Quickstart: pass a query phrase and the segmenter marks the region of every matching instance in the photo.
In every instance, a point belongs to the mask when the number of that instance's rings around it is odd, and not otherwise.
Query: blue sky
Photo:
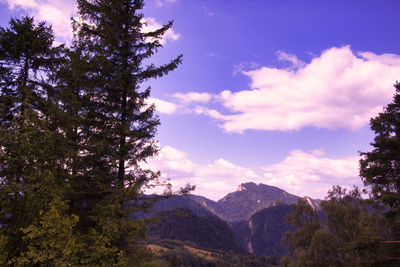
[[[159,156],[149,161],[148,165],[163,172],[163,178],[170,178],[173,185],[179,186],[188,182],[197,186],[196,193],[216,200],[235,190],[239,183],[250,181],[278,186],[291,193],[319,198],[324,198],[328,189],[337,184],[345,186],[362,185],[358,173],[358,151],[368,151],[374,135],[369,129],[369,118],[378,114],[390,102],[394,92],[393,84],[400,79],[400,36],[396,33],[400,26],[398,15],[400,1],[290,1],[232,0],[228,1],[170,0],[147,0],[144,12],[150,30],[173,19],[174,27],[163,38],[164,46],[152,60],[157,64],[164,63],[183,53],[183,64],[174,72],[160,79],[147,82],[152,88],[152,101],[156,104],[161,121],[157,136],[161,149]],[[0,0],[0,25],[5,27],[10,16],[29,14],[52,23],[58,42],[69,42],[71,37],[69,18],[75,14],[74,1],[38,0]]]

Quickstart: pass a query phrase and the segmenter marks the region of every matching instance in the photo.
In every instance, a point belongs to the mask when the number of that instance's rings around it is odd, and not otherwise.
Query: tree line
[[[142,31],[146,23],[142,11],[143,0],[96,1],[88,0],[77,0],[78,18],[72,21],[73,35],[72,45],[55,45],[53,29],[44,22],[35,22],[33,17],[11,18],[8,28],[0,28],[0,261],[0,265],[31,266],[112,266],[139,265],[147,251],[137,243],[144,235],[146,220],[136,219],[135,214],[149,208],[149,199],[142,196],[146,188],[163,184],[158,178],[160,173],[140,167],[144,160],[157,154],[158,149],[154,138],[159,120],[154,113],[155,107],[146,101],[150,94],[150,88],[143,88],[142,83],[150,79],[162,77],[175,69],[182,61],[182,55],[159,67],[147,62],[161,46],[162,35],[172,26],[172,21],[158,29],[148,32]]]

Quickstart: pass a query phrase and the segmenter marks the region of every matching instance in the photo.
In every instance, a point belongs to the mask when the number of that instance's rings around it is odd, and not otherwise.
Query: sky
[[[146,83],[152,88],[150,103],[155,103],[161,123],[157,136],[160,148],[158,156],[147,161],[147,166],[161,171],[163,178],[168,179],[176,188],[189,183],[196,186],[195,194],[217,200],[236,189],[240,183],[253,182],[276,186],[296,195],[323,199],[334,184],[346,187],[362,186],[358,164],[360,151],[369,151],[375,134],[369,128],[369,118],[377,116],[392,99],[394,92],[393,84],[400,79],[400,38],[398,34],[400,1],[340,0],[306,0],[300,1],[278,0],[145,0],[144,14],[148,25],[145,30],[153,30],[173,19],[173,26],[162,39],[163,46],[151,60],[156,64],[164,64],[183,53],[183,64],[166,76]],[[57,43],[70,43],[71,37],[70,17],[75,16],[76,6],[72,0],[0,0],[0,26],[7,27],[9,18],[28,14],[39,20],[45,20],[53,25]]]

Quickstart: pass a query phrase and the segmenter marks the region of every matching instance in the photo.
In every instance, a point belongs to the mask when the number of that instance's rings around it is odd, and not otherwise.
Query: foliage
[[[389,206],[391,210],[386,214],[391,217],[392,223],[396,228],[396,235],[392,238],[400,238],[400,83],[396,83],[394,86],[396,90],[392,103],[388,104],[385,108],[383,112],[376,117],[371,119],[370,123],[371,129],[375,132],[376,136],[371,144],[373,146],[373,150],[369,152],[363,152],[359,155],[363,156],[360,162],[360,175],[365,185],[370,188],[374,198]]]
[[[74,40],[72,47],[54,47],[51,27],[42,22],[36,25],[33,18],[11,19],[9,29],[0,28],[0,207],[0,263],[4,264],[65,266],[70,265],[108,266],[136,264],[143,260],[146,250],[140,247],[138,240],[144,236],[146,220],[136,218],[136,213],[148,209],[150,200],[142,197],[144,189],[159,184],[157,172],[141,168],[143,161],[156,154],[158,150],[154,138],[159,120],[154,114],[155,106],[146,104],[151,88],[142,88],[141,84],[149,79],[161,77],[176,68],[181,62],[181,56],[160,67],[145,63],[161,46],[160,38],[172,26],[172,22],[152,32],[142,32],[145,23],[141,10],[144,4],[142,0],[100,1],[78,0],[78,12],[81,20],[73,22]]]
[[[143,190],[156,181],[159,173],[141,168],[141,163],[147,158],[155,155],[158,151],[154,138],[159,120],[154,114],[154,105],[148,105],[146,100],[150,94],[150,88],[141,88],[141,84],[151,78],[159,78],[176,68],[181,62],[181,55],[164,66],[157,67],[152,64],[145,65],[144,61],[148,59],[161,47],[160,40],[165,32],[172,26],[172,22],[153,32],[143,32],[144,21],[142,12],[143,1],[137,0],[106,1],[106,0],[95,1],[78,0],[78,13],[83,21],[74,21],[75,38],[74,42],[75,52],[69,55],[75,60],[70,66],[80,79],[75,82],[75,102],[70,102],[66,111],[73,110],[76,116],[75,127],[67,130],[75,138],[74,143],[77,150],[73,151],[74,157],[68,167],[72,170],[71,185],[71,209],[80,219],[76,229],[90,242],[91,233],[95,232],[103,238],[109,252],[104,251],[97,255],[101,256],[107,254],[113,255],[116,265],[124,258],[136,255],[138,251],[135,240],[144,236],[144,220],[134,220],[134,213],[144,208],[142,205],[146,199],[140,200]],[[63,85],[71,85],[72,74],[64,78]],[[94,258],[92,264],[97,264],[104,261]]]
[[[52,47],[53,37],[51,28],[42,23],[35,25],[33,18],[25,17],[21,19],[11,19],[8,29],[0,28],[0,84],[1,88],[0,103],[0,149],[0,200],[1,206],[0,219],[3,248],[2,260],[8,263],[26,261],[24,258],[34,245],[28,236],[35,231],[42,231],[34,226],[43,223],[42,219],[47,220],[47,217],[41,217],[41,212],[47,212],[49,206],[64,203],[62,200],[58,202],[57,197],[63,198],[63,189],[66,185],[63,180],[63,171],[59,160],[62,155],[59,150],[62,137],[60,133],[52,130],[53,112],[56,108],[53,102],[54,92],[48,75],[57,63],[57,55],[60,49]],[[60,216],[58,222],[53,221],[54,225],[63,223],[65,209],[62,206],[59,210]],[[53,245],[59,248],[58,238]],[[54,237],[59,238],[61,233],[54,233]],[[46,260],[44,255],[39,261]]]
[[[73,233],[73,228],[79,219],[76,215],[66,216],[65,213],[67,206],[58,199],[56,199],[51,203],[49,205],[49,209],[46,211],[39,211],[39,216],[36,222],[21,230],[24,234],[23,239],[27,245],[27,250],[19,257],[15,261],[19,264],[34,264],[58,266],[67,266],[76,265],[78,262],[77,258],[79,247],[76,238]]]
[[[384,243],[391,258],[399,258],[400,222],[400,83],[396,82],[394,86],[396,91],[393,97],[393,101],[386,106],[383,111],[376,117],[371,119],[370,124],[371,129],[375,132],[375,136],[374,141],[370,144],[374,147],[372,151],[359,153],[362,157],[360,161],[360,175],[364,183],[371,191],[373,198],[386,206],[385,215],[392,233],[387,238]]]
[[[334,187],[329,193],[327,200],[321,202],[322,210],[318,211],[313,210],[305,201],[299,200],[298,204],[294,206],[293,212],[287,217],[288,223],[298,227],[294,232],[286,234],[285,241],[290,249],[289,254],[282,259],[282,265],[287,266],[369,266],[381,264],[388,258],[388,253],[385,247],[381,244],[380,240],[385,240],[390,233],[390,229],[386,223],[383,214],[383,207],[371,200],[361,198],[361,192],[356,188],[348,193],[343,189],[339,187]]]

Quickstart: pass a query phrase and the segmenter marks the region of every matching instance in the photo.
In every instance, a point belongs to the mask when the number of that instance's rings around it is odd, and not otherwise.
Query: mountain
[[[284,256],[288,252],[287,248],[282,245],[282,238],[287,231],[295,231],[294,227],[287,225],[284,217],[289,214],[292,210],[291,206],[284,204],[278,204],[278,205],[264,209],[252,215],[249,221],[250,235],[248,245],[249,252],[250,252],[256,255],[267,255]]]
[[[211,215],[215,215],[231,223],[233,222],[248,221],[252,215],[261,210],[275,205],[279,203],[288,205],[297,203],[298,196],[293,195],[279,188],[263,184],[256,184],[252,182],[247,183],[243,183],[239,185],[237,191],[230,193],[218,201],[217,202],[198,195],[179,195],[157,201],[154,205],[150,212],[144,215],[146,218],[150,217],[160,210],[170,210],[181,207],[187,207],[198,215],[200,216]],[[308,197],[304,197],[312,208],[319,209],[320,200],[315,200]]]
[[[280,257],[287,253],[287,248],[283,246],[282,242],[281,242],[285,232],[294,230],[293,227],[288,226],[285,221],[285,216],[289,214],[292,209],[289,205],[283,204],[276,204],[278,205],[266,208],[252,215],[248,221],[231,222],[232,229],[235,235],[236,241],[239,247],[252,254],[259,255],[272,255]]]
[[[217,202],[208,199],[204,197],[195,195],[183,196],[174,196],[157,202],[150,213],[146,217],[160,218],[148,227],[148,235],[151,240],[178,240],[195,243],[200,249],[218,249],[226,251],[243,251],[260,256],[283,256],[286,251],[281,242],[285,232],[292,229],[285,223],[285,216],[291,212],[290,204],[296,204],[300,197],[290,194],[279,188],[262,184],[250,183],[239,184],[238,190],[227,195]],[[304,198],[313,209],[319,209],[320,201],[306,197]]]
[[[173,210],[177,208],[186,207],[197,215],[200,216],[206,216],[215,215],[212,209],[210,209],[206,206],[199,203],[193,199],[195,196],[176,195],[156,202],[149,213],[145,214],[147,218],[154,216],[157,212],[165,210]],[[200,199],[204,197],[196,196]],[[206,199],[211,202],[213,201]]]
[[[240,248],[236,245],[234,234],[228,223],[214,215],[210,215],[200,216],[186,207],[182,207],[167,211],[160,211],[154,215],[159,219],[147,227],[147,234],[149,239],[169,239],[194,242],[199,248],[206,249],[218,249],[226,251],[234,251],[239,252]]]
[[[276,205],[277,203],[290,204],[296,204],[299,197],[288,193],[283,190],[276,187],[263,184],[256,184],[251,182],[249,183],[244,183],[239,186],[237,191],[229,194],[217,202],[218,209],[217,210],[218,214],[230,222],[241,221],[248,221],[253,214],[263,209]]]
[[[214,201],[206,198],[202,196],[196,195],[190,195],[189,198],[199,204],[203,207],[210,211],[214,214],[218,216],[220,216],[218,212],[218,206],[217,202]]]

